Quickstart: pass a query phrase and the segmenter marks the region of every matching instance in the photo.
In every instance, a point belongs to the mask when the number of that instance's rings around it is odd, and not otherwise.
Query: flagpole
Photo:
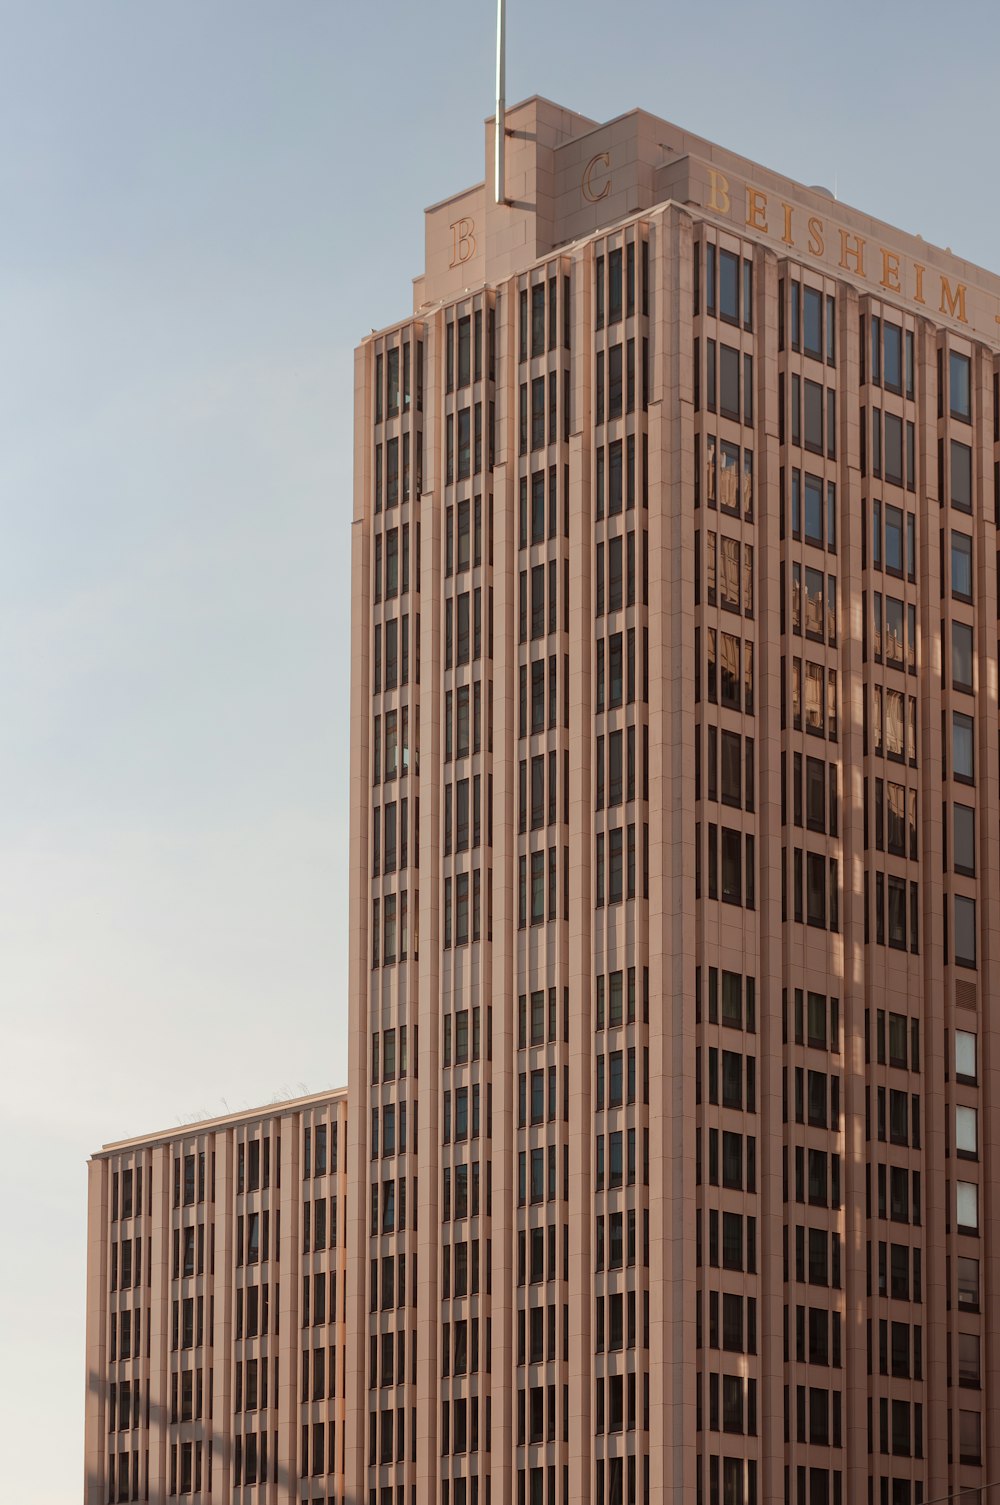
[[[505,94],[506,0],[498,0],[497,9],[496,113],[495,118],[495,203],[506,203],[505,163]]]

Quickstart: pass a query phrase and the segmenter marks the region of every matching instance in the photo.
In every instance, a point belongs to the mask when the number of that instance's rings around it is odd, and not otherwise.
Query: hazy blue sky
[[[0,0],[0,1120],[5,1151],[0,1162],[0,1391],[4,1498],[25,1505],[78,1501],[82,1477],[85,1157],[104,1141],[345,1079],[348,610],[352,349],[360,335],[405,313],[422,255],[422,207],[483,177],[482,118],[493,110],[493,0],[385,0],[379,5],[332,0]],[[647,0],[509,0],[508,100],[540,92],[601,120],[640,104],[808,183],[836,184],[842,198],[984,263],[1000,264],[995,160],[998,11],[994,0],[945,8],[917,2],[670,5]]]

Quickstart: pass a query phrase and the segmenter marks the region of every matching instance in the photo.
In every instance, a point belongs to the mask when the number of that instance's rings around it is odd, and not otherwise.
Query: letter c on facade
[[[585,199],[592,203],[600,202],[610,193],[612,185],[610,170],[602,188],[595,192],[592,180],[595,172],[598,167],[610,168],[610,155],[607,151],[594,156],[588,163],[584,171],[582,181],[582,190]]]

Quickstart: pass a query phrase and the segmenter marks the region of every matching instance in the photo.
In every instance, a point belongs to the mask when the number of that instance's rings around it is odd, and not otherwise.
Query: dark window
[[[742,836],[740,832],[723,827],[721,833],[722,857],[722,898],[725,903],[742,904]]]
[[[722,731],[721,736],[721,798],[723,803],[739,808],[742,804],[742,751],[740,734]]]
[[[810,925],[826,928],[826,860],[821,854],[806,853],[807,909],[807,920]]]
[[[975,847],[975,812],[973,808],[955,802],[953,809],[953,866],[955,871],[963,874],[974,875],[976,870]]]
[[[608,258],[608,323],[612,324],[621,320],[622,316],[622,252],[620,248],[609,252]]]
[[[962,782],[974,782],[974,723],[972,717],[953,711],[952,748],[952,776]]]
[[[805,354],[818,360],[823,359],[823,300],[821,292],[806,285],[803,289],[803,349]]]
[[[804,439],[805,447],[818,453],[822,453],[823,445],[823,387],[807,379],[804,382]]]
[[[951,587],[953,596],[963,600],[972,601],[972,541],[971,537],[952,530],[951,535]]]
[[[950,444],[951,502],[957,509],[966,512],[972,512],[972,451],[970,447],[952,438]]]
[[[973,636],[971,626],[953,620],[951,633],[952,649],[952,682],[954,688],[969,691],[973,689]]]
[[[901,576],[903,572],[903,515],[900,509],[886,504],[885,511],[885,567],[888,572]]]
[[[721,318],[728,322],[735,324],[739,322],[739,257],[733,253],[725,250],[719,250],[719,311]]]
[[[740,352],[723,344],[719,348],[720,382],[720,410],[723,416],[739,421],[740,417]]]
[[[545,442],[545,380],[543,376],[533,379],[531,386],[531,449],[541,448]]]
[[[955,352],[949,352],[949,400],[951,417],[971,422],[971,363],[969,357]]]
[[[885,387],[897,393],[902,391],[902,329],[885,321],[883,327],[883,382]]]
[[[545,286],[543,282],[531,287],[531,357],[539,356],[545,352]]]
[[[607,414],[608,420],[623,416],[623,371],[622,346],[619,344],[608,347],[608,383]]]
[[[471,318],[467,316],[458,320],[458,377],[457,384],[460,388],[469,385],[471,378]]]
[[[977,955],[976,918],[976,903],[974,899],[957,894],[954,898],[954,959],[957,965],[975,968]]]
[[[824,543],[823,514],[823,483],[821,478],[805,473],[805,502],[804,515],[806,540],[822,548]],[[794,470],[793,475],[793,534],[798,537],[798,510],[797,503],[799,470]]]

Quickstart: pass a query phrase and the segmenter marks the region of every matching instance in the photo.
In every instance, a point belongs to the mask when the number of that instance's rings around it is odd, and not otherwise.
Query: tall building
[[[105,1146],[89,1165],[87,1308],[86,1505],[117,1501],[255,1501],[265,1505],[344,1505],[346,1227],[346,1092],[309,1096]]]
[[[626,1505],[650,1500],[719,1505],[924,1505],[1000,1478],[1000,1198],[988,1170],[1000,1151],[1000,1015],[986,985],[1000,953],[996,551],[1000,278],[640,111],[602,125],[535,98],[508,112],[506,202],[493,202],[493,121],[486,124],[487,181],[431,208],[411,313],[357,349],[353,547],[350,1157],[348,1352],[347,1494],[365,1505]]]

